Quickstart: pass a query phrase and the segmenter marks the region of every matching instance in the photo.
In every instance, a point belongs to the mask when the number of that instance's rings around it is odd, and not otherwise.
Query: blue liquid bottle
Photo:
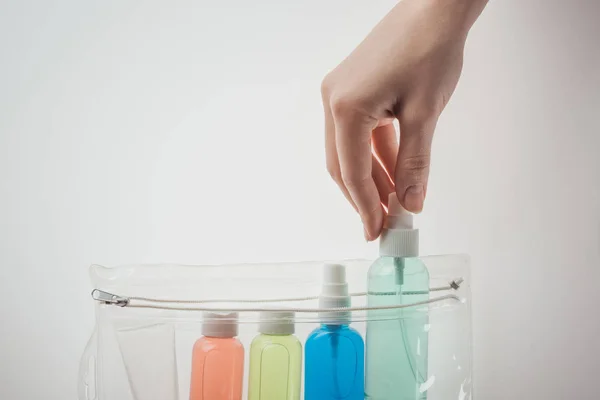
[[[305,400],[364,400],[364,341],[358,332],[349,326],[351,313],[343,311],[338,312],[325,312],[320,314],[322,325],[311,333],[305,344]],[[336,264],[325,265],[323,289],[320,299],[320,308],[327,308],[350,307],[350,301],[345,275],[345,266]]]
[[[414,306],[405,308],[369,310],[366,337],[366,400],[427,400],[428,376],[428,316],[427,307]],[[395,193],[391,193],[389,203],[389,212],[380,241],[380,257],[369,269],[367,302],[369,307],[391,307],[401,305],[408,305],[429,300],[429,276],[426,266],[418,257],[418,231],[413,229],[412,216],[401,207]]]

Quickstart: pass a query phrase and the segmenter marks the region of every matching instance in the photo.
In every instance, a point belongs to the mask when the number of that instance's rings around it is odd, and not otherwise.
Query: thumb
[[[421,119],[408,121],[400,119],[400,140],[399,149],[395,172],[395,178],[396,192],[399,200],[406,210],[414,213],[418,213],[422,211],[427,190],[427,186],[430,167],[431,151],[432,140],[437,118],[419,118]]]

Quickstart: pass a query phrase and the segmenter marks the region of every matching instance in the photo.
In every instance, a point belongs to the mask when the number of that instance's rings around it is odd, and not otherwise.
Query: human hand
[[[325,115],[326,154],[328,171],[362,219],[366,240],[375,240],[381,232],[384,214],[382,204],[387,206],[388,195],[395,191],[401,203],[407,210],[417,213],[422,210],[427,191],[432,138],[437,121],[455,89],[461,73],[465,40],[469,29],[485,6],[486,0],[402,0],[349,56],[323,80],[322,93]],[[399,145],[393,123],[397,118],[400,128],[400,141]]]

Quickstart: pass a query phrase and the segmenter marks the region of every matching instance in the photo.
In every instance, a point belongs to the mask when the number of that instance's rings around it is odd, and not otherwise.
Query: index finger
[[[367,239],[374,240],[379,236],[383,222],[383,212],[377,187],[372,176],[372,165],[371,132],[377,126],[377,121],[373,118],[351,109],[334,105],[332,109],[334,119],[336,143],[342,179],[360,215],[365,228]]]

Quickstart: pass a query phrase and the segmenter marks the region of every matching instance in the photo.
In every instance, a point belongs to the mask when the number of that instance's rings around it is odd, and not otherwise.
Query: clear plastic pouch
[[[294,310],[295,337],[304,345],[309,334],[322,323],[323,310],[319,308],[318,298],[321,288],[321,275],[324,262],[206,266],[160,265],[136,265],[108,268],[94,265],[89,269],[96,302],[96,328],[82,356],[78,390],[79,400],[182,400],[190,398],[192,351],[194,344],[202,335],[203,311],[238,312],[239,339],[245,348],[243,383],[243,398],[247,399],[250,342],[258,335],[259,314],[263,310]],[[408,306],[427,313],[428,351],[427,376],[421,390],[427,400],[473,400],[469,259],[465,255],[422,257],[430,273],[430,300]],[[339,261],[346,266],[348,286],[352,296],[350,325],[365,337],[367,324],[373,315],[367,306],[366,295],[367,273],[372,260]],[[399,305],[382,314],[384,319],[411,318],[409,313],[397,313],[407,305]],[[397,394],[391,392],[387,398],[374,400],[398,399]]]

